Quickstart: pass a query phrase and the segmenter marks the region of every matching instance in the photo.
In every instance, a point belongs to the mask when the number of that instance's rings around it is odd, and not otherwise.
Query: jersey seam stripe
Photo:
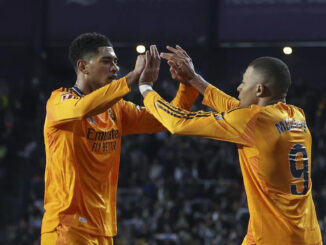
[[[211,115],[209,114],[202,114],[191,112],[193,113],[186,113],[181,111],[177,111],[172,108],[168,105],[161,103],[162,106],[168,108],[165,110],[171,111],[175,114],[179,114],[182,117],[188,117],[186,118],[191,119],[195,117],[208,117]],[[158,102],[160,102],[159,100]]]
[[[167,102],[163,100],[157,100],[161,103],[168,107],[172,110],[174,109],[175,112],[180,111],[178,112],[184,113],[184,110],[174,106]],[[199,113],[197,112],[189,112],[186,114],[191,115],[195,115]],[[206,114],[210,115],[212,113],[208,112],[200,112],[200,114]]]
[[[180,118],[192,119],[191,117],[183,116],[178,115],[165,108],[158,104],[155,105],[160,109],[173,116],[173,117]]]
[[[169,105],[171,104],[166,104],[159,100],[158,99],[158,104],[159,102],[162,106],[168,108],[165,110],[169,110],[173,112],[182,116],[187,116],[187,118],[192,119],[190,118],[199,117],[208,117],[212,114],[210,112],[208,113],[194,112],[190,112],[186,113],[182,111],[178,111],[173,109],[174,108]]]
[[[197,117],[197,118],[200,117],[208,117],[212,114],[207,115],[203,115],[199,114],[190,115],[186,113],[183,113],[175,111],[174,110],[169,108],[167,105],[163,104],[160,105],[156,103],[156,106],[163,110],[169,114],[175,117],[180,118],[193,119]]]

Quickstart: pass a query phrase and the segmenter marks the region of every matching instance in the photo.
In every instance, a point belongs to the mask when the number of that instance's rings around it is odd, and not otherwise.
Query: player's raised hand
[[[140,76],[140,75],[144,69],[145,67],[146,62],[145,59],[145,55],[138,55],[137,58],[136,63],[134,68],[134,72],[138,75]]]
[[[145,56],[143,55],[138,55],[137,58],[135,65],[134,70],[130,72],[126,75],[126,79],[129,87],[130,87],[134,84],[138,82],[141,75],[145,67],[146,62],[145,60]]]
[[[187,86],[191,86],[192,85],[183,78],[181,73],[179,72],[178,71],[179,67],[178,66],[174,61],[170,60],[167,62],[170,67],[170,70],[169,68],[171,75],[172,79],[173,79],[180,82],[181,83],[182,83]]]
[[[167,49],[173,53],[161,53],[160,56],[167,61],[170,67],[170,70],[172,78],[187,85],[189,85],[189,81],[193,79],[196,75],[192,61],[192,60],[185,50],[184,50],[178,45],[176,45],[176,48],[170,47],[172,46],[167,46]]]
[[[160,66],[160,56],[158,51],[156,47],[156,45],[151,45],[149,51],[146,51],[145,58],[145,67],[141,74],[140,78],[139,79],[139,85],[146,84],[151,85],[151,87],[156,80],[157,80],[159,72]]]

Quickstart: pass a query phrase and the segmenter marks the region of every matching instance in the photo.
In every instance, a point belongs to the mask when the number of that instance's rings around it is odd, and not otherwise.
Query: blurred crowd
[[[115,239],[116,245],[176,245],[183,244],[200,245],[239,245],[245,235],[249,217],[236,148],[233,144],[198,138],[173,136],[165,131],[154,135],[141,135],[125,136],[122,141],[117,207],[118,223],[118,235]],[[0,80],[0,191],[1,195],[0,210],[0,244],[29,245],[39,244],[40,230],[43,211],[43,202],[45,158],[42,132],[45,113],[45,103],[50,94],[49,90],[36,79],[13,83],[6,80]],[[288,97],[288,103],[296,105],[304,109],[313,138],[312,168],[313,194],[324,241],[326,240],[326,94],[302,80],[294,81]],[[155,88],[167,99],[173,98],[177,88],[175,82],[163,81]],[[126,98],[142,104],[137,87]],[[200,97],[193,109],[203,109]]]

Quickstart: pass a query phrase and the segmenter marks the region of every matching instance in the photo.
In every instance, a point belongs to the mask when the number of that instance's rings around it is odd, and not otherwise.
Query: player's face
[[[117,64],[117,57],[115,53],[113,48],[108,46],[103,47],[98,47],[98,54],[91,56],[88,60],[87,65],[87,69],[88,73],[87,78],[92,88],[95,89],[99,88],[111,82],[116,79],[119,68]]]
[[[240,100],[240,106],[245,107],[249,106],[253,104],[257,104],[258,102],[257,91],[257,84],[259,83],[260,79],[259,74],[255,73],[254,68],[250,67],[248,67],[244,73],[242,83],[238,86],[237,90],[239,93],[238,99]]]

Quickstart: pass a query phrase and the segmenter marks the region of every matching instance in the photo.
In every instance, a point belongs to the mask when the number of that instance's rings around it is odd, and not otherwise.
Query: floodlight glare
[[[283,53],[287,55],[291,55],[293,51],[291,47],[288,46],[283,48]]]
[[[137,45],[136,50],[137,52],[141,54],[145,52],[146,50],[145,46],[143,45]]]

